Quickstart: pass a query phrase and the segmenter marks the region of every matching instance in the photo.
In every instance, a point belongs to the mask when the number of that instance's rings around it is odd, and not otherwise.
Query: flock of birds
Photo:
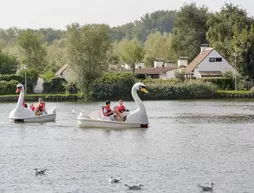
[[[214,183],[210,182],[209,185],[210,186],[203,186],[198,184],[198,188],[199,186],[201,189],[201,191],[206,192],[213,192],[213,189]],[[140,184],[136,185],[133,185],[123,184],[131,190],[141,190],[144,185]],[[109,181],[112,183],[121,183],[121,178],[114,178],[114,177],[109,175]],[[39,175],[44,175],[47,170],[48,169],[40,170],[36,169],[38,168],[33,169],[35,170],[35,174],[36,176]]]

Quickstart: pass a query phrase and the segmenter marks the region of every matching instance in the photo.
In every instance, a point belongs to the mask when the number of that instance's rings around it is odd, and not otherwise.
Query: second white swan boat
[[[42,115],[38,116],[37,117],[33,111],[32,111],[30,107],[25,108],[22,104],[23,104],[24,98],[24,87],[22,84],[18,84],[17,87],[17,91],[15,91],[20,93],[18,101],[15,109],[12,110],[9,115],[9,121],[12,122],[46,122],[55,121],[56,117],[56,108],[54,107],[52,108],[52,112],[48,113],[43,113]]]

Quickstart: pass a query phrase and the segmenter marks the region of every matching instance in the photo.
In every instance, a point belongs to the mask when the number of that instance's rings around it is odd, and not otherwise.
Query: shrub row
[[[148,81],[143,81],[148,87],[149,94],[140,93],[141,98],[149,100],[156,100],[179,99],[202,99],[211,98],[216,92],[217,86],[209,82],[205,82],[197,80],[189,81],[166,81],[162,83],[159,79],[157,83],[150,80]],[[131,89],[136,80],[131,76],[126,76],[120,81],[110,84],[97,81],[97,82],[92,85],[91,90],[92,90],[91,95],[92,99],[97,100],[117,100],[121,99],[128,100],[132,99],[131,93]]]
[[[15,92],[17,88],[16,87],[19,82],[16,80],[4,81],[6,80],[0,80],[0,94],[6,94],[15,93]]]

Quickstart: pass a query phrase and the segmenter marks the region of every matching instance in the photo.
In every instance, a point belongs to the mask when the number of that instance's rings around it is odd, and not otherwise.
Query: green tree
[[[46,50],[39,38],[39,36],[32,32],[34,31],[30,30],[26,30],[19,36],[18,41],[19,46],[22,48],[24,56],[24,61],[21,62],[24,62],[28,67],[33,68],[34,68],[39,71],[44,71],[46,70],[47,62],[46,58],[47,54]]]
[[[233,53],[230,57],[228,58],[234,63],[236,62],[238,72],[240,72],[240,74],[250,78],[254,78],[254,23],[249,30],[249,26],[244,27],[246,28],[242,30],[235,28],[234,33],[234,35],[230,43],[231,43],[232,46],[230,47],[229,52],[234,53],[236,54],[236,59],[234,55]]]
[[[127,41],[125,42],[123,50],[122,57],[121,55],[123,61],[130,65],[131,65],[131,68],[134,75],[135,73],[135,64],[142,61],[144,57],[145,53],[145,52],[141,44],[138,40],[134,39],[133,40]]]
[[[101,25],[86,25],[80,28],[79,24],[73,24],[68,27],[68,38],[67,42],[68,48],[68,56],[70,63],[76,72],[77,74],[77,81],[81,90],[87,95],[89,91],[89,87],[96,79],[100,77],[102,73],[107,67],[108,56],[107,52],[111,47],[111,40],[109,36],[109,26],[103,24]]]
[[[16,73],[19,62],[17,61],[16,57],[12,56],[13,55],[6,54],[1,51],[0,52],[0,74],[14,74]]]
[[[235,63],[235,59],[234,54],[235,52],[237,55],[237,69],[241,74],[248,75],[251,77],[254,77],[253,68],[253,35],[253,26],[254,22],[252,18],[248,17],[246,10],[242,9],[238,6],[231,4],[226,3],[221,9],[220,11],[211,16],[207,22],[207,26],[209,27],[207,34],[207,38],[212,46],[218,51],[231,63]]]
[[[220,12],[218,12],[211,16],[207,22],[208,30],[207,34],[207,38],[211,45],[219,51],[222,55],[228,59],[232,54],[230,51],[231,43],[230,43],[234,35],[234,32],[236,28],[241,31],[242,30],[247,26],[251,27],[250,26],[252,22],[250,18],[248,18],[247,13],[245,10],[238,7],[230,3],[230,4],[226,3],[221,9]]]
[[[171,34],[165,33],[161,34],[161,32],[156,32],[149,35],[144,45],[144,47],[146,54],[145,58],[149,57],[150,58],[163,58],[166,60],[172,59],[173,56],[171,46],[172,41],[171,36],[172,38]]]
[[[50,44],[47,48],[47,54],[48,68],[55,72],[60,69],[63,65],[65,65],[67,62],[68,57],[67,56],[67,52],[66,39],[63,38],[59,40],[54,40],[51,45]]]
[[[179,56],[187,56],[190,61],[194,59],[200,51],[200,45],[203,44],[207,43],[206,36],[207,29],[206,24],[207,21],[209,17],[208,9],[205,7],[197,7],[195,3],[191,3],[189,4],[185,4],[180,10],[177,14],[173,31],[173,38],[172,47],[174,50],[176,55]]]

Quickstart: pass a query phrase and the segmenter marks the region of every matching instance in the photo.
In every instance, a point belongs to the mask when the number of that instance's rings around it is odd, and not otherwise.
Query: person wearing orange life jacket
[[[114,113],[115,112],[111,110],[110,105],[110,101],[106,101],[105,106],[102,107],[102,111],[104,116],[106,116],[110,118],[110,120],[115,120]]]
[[[125,112],[126,110],[125,106],[123,104],[123,100],[119,100],[119,106],[117,106],[118,111],[121,113]]]
[[[38,101],[38,103],[35,109],[35,111],[34,111],[37,116],[41,115],[45,110],[44,107],[45,109],[45,104],[42,99],[43,98],[39,98]]]

